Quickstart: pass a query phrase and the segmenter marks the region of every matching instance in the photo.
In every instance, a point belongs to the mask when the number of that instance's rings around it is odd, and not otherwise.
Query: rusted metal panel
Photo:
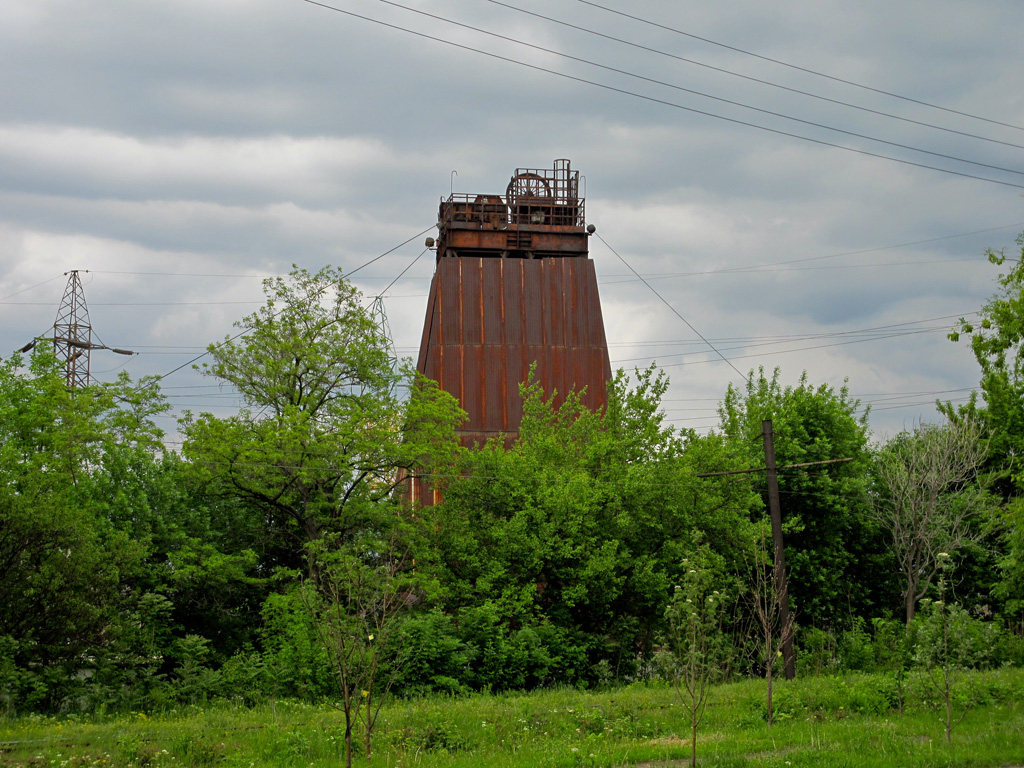
[[[517,340],[525,338],[524,323],[525,318],[524,311],[525,302],[524,291],[524,266],[526,262],[522,260],[501,260],[502,272],[503,320],[503,339],[505,344],[513,344]]]
[[[490,345],[501,345],[503,340],[504,316],[502,283],[503,279],[503,267],[506,260],[498,259],[481,260],[482,271],[481,280],[483,327],[483,343]]]
[[[578,264],[573,261],[573,287],[569,299],[571,303],[569,307],[570,319],[568,343],[575,346],[584,346],[590,340],[584,331],[586,319],[586,308],[588,304],[588,295],[586,283],[586,271],[583,267],[588,263]]]
[[[448,262],[443,262],[437,265],[441,278],[439,284],[440,291],[439,314],[438,318],[440,331],[439,340],[441,344],[461,344],[461,333],[462,298],[461,285],[461,273],[462,263],[459,259]]]
[[[506,371],[506,378],[503,383],[505,395],[504,394],[505,422],[510,427],[515,424],[517,429],[522,420],[522,401],[519,395],[519,385],[527,379],[529,367],[522,345],[517,346],[507,345],[505,349]]]
[[[461,328],[462,335],[461,340],[464,345],[479,345],[483,343],[484,310],[482,303],[482,296],[481,273],[483,269],[483,259],[461,259],[460,263],[461,267],[461,299],[462,305]]]
[[[469,415],[462,438],[499,431],[515,434],[522,417],[518,386],[526,377],[531,364],[536,363],[538,380],[549,395],[557,390],[556,403],[561,403],[569,390],[587,388],[583,401],[589,408],[603,408],[610,369],[597,293],[596,275],[589,260],[575,259],[568,265],[560,259],[510,260],[466,257],[439,262],[425,321],[424,347],[420,352],[420,370],[458,398]]]
[[[506,409],[505,400],[507,396],[505,385],[507,378],[505,358],[503,354],[504,346],[497,344],[484,346],[484,354],[483,373],[487,380],[485,388],[485,399],[483,411],[483,427],[490,431],[503,431],[508,429],[508,423],[505,417]]]
[[[425,371],[428,365],[427,360],[428,355],[431,350],[436,351],[438,347],[434,337],[435,329],[434,321],[436,314],[437,289],[440,272],[438,269],[432,277],[428,298],[427,308],[418,356],[417,365],[417,370],[421,372]]]
[[[545,343],[543,317],[544,303],[542,260],[530,260],[522,262],[523,282],[523,302],[520,310],[523,321],[525,343],[529,345],[541,345]]]
[[[483,347],[479,344],[465,344],[462,349],[463,357],[462,381],[464,393],[461,402],[462,406],[470,418],[465,428],[480,430],[485,428],[484,412],[487,396],[487,386],[489,379],[485,372],[483,357]]]

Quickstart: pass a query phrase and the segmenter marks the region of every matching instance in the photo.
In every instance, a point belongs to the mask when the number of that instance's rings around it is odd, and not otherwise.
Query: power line
[[[385,252],[372,259],[353,270],[345,274],[346,279],[364,268],[395,251],[416,239],[423,236],[434,228],[434,224]]]
[[[927,265],[974,263],[988,263],[985,259],[973,257],[961,259],[927,259],[915,261],[893,262],[883,262],[856,264],[797,267],[774,269],[758,266],[716,269],[691,272],[657,273],[647,274],[648,278],[664,279],[723,274],[770,274],[805,271],[853,270],[862,269],[894,268]],[[634,278],[617,275],[605,275],[598,282],[603,285],[616,285],[635,282]]]
[[[176,372],[196,362],[212,352],[239,338],[252,329],[246,326],[239,333],[211,346],[203,352],[166,373],[153,378],[150,383],[156,383],[166,378]],[[388,255],[398,249],[431,230],[434,226],[431,226],[401,243],[345,274],[347,278],[369,265]],[[275,317],[285,311],[288,307],[284,307],[270,316]]]
[[[739,375],[741,379],[746,380],[746,377],[709,341],[660,294],[654,288],[650,283],[637,273],[629,263],[603,239],[600,234],[595,233],[595,236],[634,274],[660,299],[669,309],[673,313],[683,322],[699,337],[725,362]]]
[[[737,360],[774,355],[822,349],[880,340],[884,340],[912,335],[919,335],[923,333],[930,333],[939,330],[945,331],[945,328],[941,329],[936,328],[888,334],[861,339],[856,339],[826,344],[772,351],[765,351],[744,355],[733,356],[727,359],[723,357],[726,361]],[[675,367],[683,365],[693,365],[714,362],[713,360],[700,360],[669,363],[658,367],[662,368]],[[744,347],[736,347],[725,350],[739,349]],[[657,359],[656,357],[646,359]]]
[[[378,294],[378,298],[382,297],[411,267],[415,265],[418,261],[430,248],[424,248],[416,257],[413,261],[409,264]]]
[[[119,307],[160,306],[195,306],[226,305],[261,304],[261,301],[194,301],[172,302],[92,302],[92,306]],[[0,304],[12,306],[48,306],[51,302],[12,302],[0,301]]]
[[[890,97],[996,125],[1023,131],[1024,127],[991,119],[883,90],[792,64],[693,34],[637,16],[613,9],[589,0],[577,0],[583,4],[677,34],[785,67]]]
[[[495,5],[631,47],[742,79],[822,101],[916,125],[975,139],[1020,149],[1024,149],[1024,145],[1017,144],[929,123],[846,102],[744,74],[641,44],[548,16],[511,5],[497,0],[485,0]]]
[[[94,273],[101,274],[136,275],[152,276],[191,277],[211,277],[234,278],[254,278],[265,279],[279,277],[283,275],[269,274],[233,273],[194,273],[172,272],[133,271],[119,270],[90,270]]]
[[[771,116],[813,127],[898,148],[958,162],[1024,176],[1024,171],[985,163],[867,135],[817,122],[758,107],[653,78],[641,75],[507,36],[394,2],[394,0],[377,0],[381,3],[482,34],[539,51],[657,85]]]
[[[495,59],[583,84],[650,102],[736,124],[828,147],[911,166],[1014,188],[1024,189],[1024,185],[975,175],[834,143],[706,111],[647,95],[569,74],[424,33],[313,0],[301,0],[306,3],[395,30]]]
[[[23,289],[16,292],[0,298],[0,302],[4,302],[8,299],[26,292],[30,291],[59,279],[64,275],[57,275],[57,276]]]
[[[766,346],[821,339],[841,338],[859,334],[871,334],[857,341],[868,341],[936,331],[948,331],[948,325],[892,333],[894,329],[944,320],[950,320],[966,316],[962,313],[920,320],[859,329],[818,334],[777,336],[773,337],[750,337],[746,339],[720,339],[716,341],[739,342],[737,346],[725,348],[725,352],[734,349],[744,349],[754,346]],[[690,352],[683,352],[618,360],[614,362],[632,362],[669,357],[681,357],[694,354]],[[805,348],[800,348],[791,351],[798,351]]]

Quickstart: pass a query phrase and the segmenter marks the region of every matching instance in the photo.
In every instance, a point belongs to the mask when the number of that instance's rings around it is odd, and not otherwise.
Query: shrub
[[[850,630],[845,631],[839,636],[836,654],[839,668],[849,671],[869,671],[874,668],[875,654],[870,635],[866,630],[866,626],[862,617],[856,617]]]
[[[825,672],[834,670],[838,665],[836,654],[837,650],[837,641],[833,632],[815,627],[809,627],[801,630],[796,634],[799,641],[797,655],[797,660],[800,676],[808,674],[820,675]]]
[[[461,694],[469,690],[468,682],[471,675],[471,663],[475,656],[475,651],[457,635],[454,623],[450,617],[439,610],[435,609],[427,613],[405,619],[400,628],[392,637],[391,645],[386,652],[391,659],[402,659],[394,685],[395,692],[400,695],[423,695],[434,692]]]
[[[309,611],[303,603],[296,589],[287,592],[268,596],[262,610],[264,625],[262,633],[264,648],[264,663],[270,695],[314,700],[336,694],[333,676],[325,650],[319,640]]]

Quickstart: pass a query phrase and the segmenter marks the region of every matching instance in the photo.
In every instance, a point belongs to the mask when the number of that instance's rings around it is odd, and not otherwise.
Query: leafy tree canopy
[[[15,649],[9,656],[16,665],[33,664],[51,668],[55,680],[70,673],[64,664],[78,664],[86,651],[95,654],[118,639],[122,611],[130,610],[139,593],[129,586],[141,575],[147,537],[138,538],[125,522],[129,514],[108,469],[124,462],[151,461],[161,449],[161,432],[151,419],[166,406],[150,384],[133,385],[125,375],[113,384],[68,389],[53,353],[38,347],[26,366],[18,354],[0,364],[0,637],[6,636]]]
[[[1010,458],[1024,455],[1024,325],[1024,233],[1015,240],[1022,250],[1016,259],[1006,255],[1005,251],[988,251],[988,260],[998,266],[1009,265],[1009,270],[998,277],[998,290],[982,307],[975,322],[962,318],[948,337],[958,342],[962,335],[969,337],[972,351],[981,369],[980,383],[985,406],[979,414],[991,437],[991,454],[1000,463]],[[1020,482],[1021,468],[1015,465],[1014,469]],[[975,411],[973,399],[966,410]]]
[[[786,546],[786,563],[790,573],[790,595],[797,611],[797,623],[825,628],[850,621],[853,616],[874,615],[880,601],[889,602],[893,596],[879,592],[885,582],[878,576],[892,571],[879,530],[868,513],[866,479],[870,463],[867,414],[843,385],[838,391],[827,385],[812,386],[804,372],[795,386],[783,386],[779,368],[768,378],[763,368],[750,375],[742,390],[731,385],[719,409],[722,433],[731,440],[731,449],[749,467],[764,467],[762,424],[765,419],[773,422],[777,466],[846,459],[846,463],[779,470],[779,485]],[[756,484],[766,493],[764,473],[754,474]]]
[[[448,605],[469,615],[486,603],[507,627],[535,626],[563,639],[550,644],[554,656],[561,660],[560,680],[589,678],[591,665],[603,659],[621,669],[652,649],[655,635],[664,625],[666,604],[685,567],[681,563],[700,537],[728,560],[743,550],[751,506],[759,503],[745,476],[697,478],[698,473],[733,467],[723,439],[678,432],[664,424],[659,404],[668,380],[653,368],[638,372],[635,387],[621,371],[610,384],[606,411],[591,413],[572,392],[558,409],[532,378],[523,386],[524,414],[519,440],[507,449],[500,439],[466,456],[462,475],[445,487],[445,502],[430,513],[436,517],[436,548]]]
[[[184,418],[184,454],[204,473],[214,493],[252,503],[265,513],[269,532],[290,537],[297,556],[305,544],[320,540],[325,534],[351,536],[374,525],[373,518],[401,480],[401,471],[425,461],[445,463],[457,453],[453,429],[465,417],[452,397],[428,381],[416,379],[408,369],[394,370],[384,337],[360,303],[361,296],[336,268],[326,267],[315,274],[296,267],[288,277],[265,280],[266,305],[237,324],[243,332],[209,348],[213,362],[202,367],[204,372],[236,388],[247,406],[235,415],[224,419],[206,413]]]

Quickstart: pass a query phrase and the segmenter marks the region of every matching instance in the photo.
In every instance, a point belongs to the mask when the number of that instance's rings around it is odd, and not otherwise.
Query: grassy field
[[[807,678],[777,687],[777,722],[770,729],[764,721],[764,681],[750,680],[716,687],[698,739],[698,763],[707,766],[840,766],[909,768],[919,766],[1024,766],[1024,669],[975,674],[963,682],[961,701],[976,701],[947,744],[934,701],[922,679],[908,682],[906,714],[890,709],[896,694],[894,680],[878,674]],[[689,755],[685,714],[673,690],[661,685],[638,685],[600,692],[559,689],[528,694],[396,701],[384,709],[375,734],[372,760],[359,755],[355,765],[447,767],[680,766]],[[279,701],[249,709],[222,703],[152,714],[50,718],[35,716],[0,721],[0,762],[8,766],[343,766],[343,715],[331,706]]]

